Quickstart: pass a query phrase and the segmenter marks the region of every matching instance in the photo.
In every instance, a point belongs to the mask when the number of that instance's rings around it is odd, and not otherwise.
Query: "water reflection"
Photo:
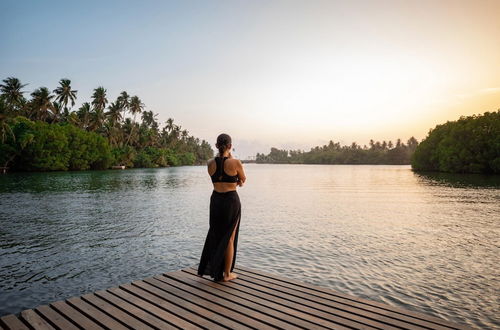
[[[408,166],[290,165],[265,165],[247,164],[246,169],[248,180],[246,186],[238,191],[243,205],[237,263],[305,281],[348,293],[484,328],[492,327],[499,322],[495,311],[498,306],[500,269],[498,263],[500,220],[498,177],[453,175],[441,173],[413,173]],[[180,167],[176,168],[77,172],[31,173],[11,173],[0,178],[0,315],[18,312],[22,309],[114,286],[161,273],[197,264],[208,227],[208,207],[212,186],[205,167]]]
[[[453,187],[460,188],[464,187],[475,188],[500,188],[500,175],[467,174],[459,174],[439,172],[414,172],[415,174],[423,184],[427,184],[434,185],[434,184]]]

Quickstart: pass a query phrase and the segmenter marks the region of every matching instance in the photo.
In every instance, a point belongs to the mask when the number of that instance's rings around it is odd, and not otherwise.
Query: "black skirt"
[[[234,251],[232,263],[230,271],[233,271],[236,258],[239,227],[239,222],[241,215],[241,206],[239,197],[236,191],[231,191],[220,193],[213,190],[210,201],[209,230],[205,242],[198,268],[198,275],[210,275],[214,281],[220,281],[223,279],[224,263],[224,257],[229,241],[234,229],[236,228],[233,244]]]

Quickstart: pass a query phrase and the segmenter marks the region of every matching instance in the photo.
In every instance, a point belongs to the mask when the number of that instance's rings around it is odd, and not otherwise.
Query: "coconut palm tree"
[[[90,103],[86,102],[82,104],[82,106],[78,109],[77,114],[79,119],[79,123],[78,125],[80,128],[88,130],[91,120],[91,108]]]
[[[155,114],[151,111],[144,111],[142,114],[142,122],[146,127],[150,127],[153,126],[154,122],[156,122],[156,118],[157,114]]]
[[[166,126],[167,132],[169,132],[170,133],[173,129],[174,125],[173,122],[174,124],[174,119],[172,118],[168,118],[166,122]]]
[[[99,108],[95,108],[91,113],[91,118],[89,128],[93,131],[101,131],[102,134],[103,123],[105,122],[106,116],[104,112],[103,109]]]
[[[145,106],[142,102],[138,96],[132,96],[130,100],[129,110],[134,116],[134,122],[136,114],[141,113],[143,110]]]
[[[76,99],[77,90],[72,90],[71,87],[71,81],[68,79],[61,79],[59,82],[60,86],[55,89],[53,91],[56,95],[56,101],[60,103],[61,104],[63,108],[67,109],[67,106],[70,101],[71,103],[71,107],[73,107],[75,103]]]
[[[120,104],[116,102],[112,102],[108,107],[109,111],[105,113],[107,118],[109,119],[113,127],[116,127],[121,122],[122,118]]]
[[[56,110],[51,100],[55,97],[50,92],[47,87],[40,87],[31,93],[32,98],[30,102],[31,103],[32,117],[35,119],[44,121],[51,116],[53,116]]]
[[[182,129],[181,136],[183,140],[186,140],[188,136],[188,132],[185,128],[183,131]]]
[[[94,131],[102,129],[102,127],[106,118],[104,111],[108,102],[106,94],[107,92],[105,88],[101,86],[97,87],[99,88],[94,89],[94,92],[92,96],[92,107],[93,105],[90,128]]]
[[[116,102],[119,106],[123,114],[122,118],[125,118],[125,115],[128,110],[129,110],[130,102],[130,98],[129,94],[125,91],[122,91],[118,97]]]
[[[94,109],[95,110],[99,109],[103,111],[105,108],[108,102],[106,94],[107,92],[105,88],[101,86],[95,89],[94,88],[94,92],[92,96],[92,105]]]
[[[137,95],[130,98],[129,108],[128,106],[129,111],[133,114],[133,123],[135,123],[135,119],[137,114],[142,112],[145,106]],[[133,133],[134,133],[134,129],[136,125],[134,124],[129,135],[125,144],[128,145],[128,144]],[[122,92],[122,95],[127,92]]]
[[[10,77],[3,80],[3,84],[0,84],[0,94],[3,99],[10,110],[14,110],[18,109],[24,102],[24,98],[23,93],[26,93],[22,89],[28,84],[22,84],[18,78]]]

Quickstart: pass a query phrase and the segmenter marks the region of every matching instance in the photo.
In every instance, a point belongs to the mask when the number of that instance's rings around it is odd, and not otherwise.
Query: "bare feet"
[[[229,276],[225,276],[223,277],[223,281],[225,281],[226,282],[237,278],[237,274],[232,272],[231,273],[230,271]]]

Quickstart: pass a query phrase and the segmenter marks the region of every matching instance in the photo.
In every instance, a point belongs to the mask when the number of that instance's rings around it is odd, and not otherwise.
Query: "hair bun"
[[[232,142],[231,138],[228,134],[222,133],[217,138],[216,146],[219,151],[219,154],[222,156],[224,152],[228,145],[230,145]]]

